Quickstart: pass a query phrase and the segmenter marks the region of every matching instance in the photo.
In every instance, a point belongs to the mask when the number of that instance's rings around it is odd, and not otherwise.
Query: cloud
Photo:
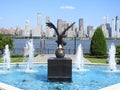
[[[60,9],[72,10],[74,10],[76,8],[72,6],[61,6]]]

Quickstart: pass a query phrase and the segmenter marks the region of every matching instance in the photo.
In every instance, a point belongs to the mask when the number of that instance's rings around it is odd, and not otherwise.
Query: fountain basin
[[[64,82],[71,82],[72,80],[72,59],[68,58],[60,58],[52,57],[48,59],[48,81],[59,82],[63,81]]]
[[[120,83],[120,71],[114,72],[112,72],[108,71],[108,66],[90,65],[85,65],[84,68],[88,70],[86,71],[78,71],[74,70],[76,69],[74,64],[72,64],[72,81],[71,83],[67,82],[48,82],[47,71],[47,64],[34,64],[33,71],[35,72],[26,72],[26,65],[21,65],[20,63],[19,68],[15,65],[11,65],[11,69],[8,71],[3,71],[2,73],[2,66],[0,66],[0,82],[2,82],[19,88],[23,90],[98,90],[105,87],[115,84]],[[118,66],[117,65],[117,70],[120,70],[120,67]]]

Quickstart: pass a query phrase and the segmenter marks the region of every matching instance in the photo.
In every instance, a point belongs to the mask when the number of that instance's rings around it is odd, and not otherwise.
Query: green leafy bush
[[[90,47],[90,51],[92,55],[99,56],[106,55],[107,53],[107,47],[106,40],[101,28],[97,28],[92,38]]]
[[[9,49],[12,50],[14,45],[13,44],[13,39],[9,36],[5,36],[2,34],[0,34],[0,49],[2,53],[2,55],[5,47],[5,45],[9,44],[7,45],[9,45]]]
[[[118,45],[117,44],[116,49],[117,54],[120,54],[120,45]]]

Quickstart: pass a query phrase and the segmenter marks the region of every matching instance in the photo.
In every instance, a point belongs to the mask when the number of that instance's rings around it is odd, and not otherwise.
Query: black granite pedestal
[[[59,82],[71,82],[72,80],[72,59],[68,58],[60,58],[52,57],[48,59],[48,81]]]

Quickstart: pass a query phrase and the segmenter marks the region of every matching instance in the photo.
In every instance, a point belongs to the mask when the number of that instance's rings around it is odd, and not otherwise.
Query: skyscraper
[[[75,23],[67,32],[67,37],[74,37],[76,34],[75,30],[76,28]]]
[[[32,30],[32,36],[42,36],[43,31],[42,28],[42,15],[39,13],[37,13],[37,27]]]
[[[80,18],[79,21],[79,26],[78,37],[84,37],[85,36],[84,29],[84,25],[83,18]]]
[[[118,16],[116,16],[115,19],[115,26],[116,38],[119,38],[120,36],[120,30],[119,32],[120,26],[120,22],[118,18]]]
[[[63,32],[63,31],[66,26],[64,25],[68,25],[66,23],[66,21],[62,21],[62,19],[58,19],[57,22],[57,26],[59,33]]]
[[[111,27],[112,25],[111,33],[111,37],[114,38],[115,36],[115,19],[112,19],[112,23]]]
[[[65,21],[62,21],[62,19],[58,19],[57,24],[58,29],[59,33],[63,32],[70,24]],[[69,30],[65,33],[67,37],[74,37],[75,33],[75,28],[76,28],[74,24],[70,29],[69,27]]]
[[[106,23],[106,27],[108,31],[109,35],[110,38],[111,36],[111,28],[110,23]]]
[[[92,38],[92,37],[94,33],[93,26],[87,26],[87,33],[88,37]]]
[[[109,36],[109,34],[108,30],[106,26],[106,24],[102,24],[100,27],[102,30],[105,37],[108,38]]]
[[[42,24],[41,23],[42,19],[42,15],[39,13],[37,13],[37,26],[41,26]]]
[[[30,36],[30,22],[31,21],[27,20],[25,22],[25,28],[23,32],[23,36]]]
[[[112,24],[111,37],[114,38],[119,38],[120,36],[120,19],[119,21],[118,16],[116,16],[115,19],[112,19]]]
[[[46,25],[46,37],[53,37],[54,31],[54,30],[50,28]],[[50,18],[49,16],[46,16],[46,23],[49,22]]]

